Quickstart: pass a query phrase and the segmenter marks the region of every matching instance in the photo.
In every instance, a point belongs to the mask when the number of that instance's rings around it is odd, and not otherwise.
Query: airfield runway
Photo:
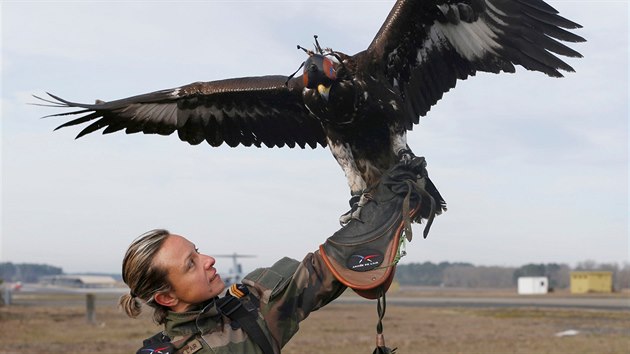
[[[573,308],[603,310],[615,310],[630,311],[630,294],[590,295],[553,294],[539,295],[498,295],[490,292],[486,294],[478,292],[471,296],[466,295],[470,292],[463,291],[456,294],[427,294],[417,293],[413,296],[397,295],[388,295],[386,304],[395,306],[434,307],[524,307],[559,308]],[[78,289],[31,285],[25,285],[21,291],[13,293],[12,302],[17,305],[56,305],[60,306],[77,305],[85,300],[84,294],[90,293],[94,294],[97,302],[104,305],[109,303],[116,304],[119,296],[129,290],[125,288],[93,289]],[[375,301],[362,298],[348,291],[334,302],[336,303],[359,304],[369,303]]]
[[[532,307],[573,308],[607,310],[621,310],[630,311],[630,297],[624,297],[547,297],[543,295],[535,296],[507,297],[498,297],[494,296],[484,297],[477,296],[473,297],[460,296],[454,297],[440,297],[436,296],[428,297],[387,297],[387,304],[394,306],[451,307]],[[362,304],[374,300],[369,300],[352,296],[354,297],[342,297],[336,300],[335,303]]]

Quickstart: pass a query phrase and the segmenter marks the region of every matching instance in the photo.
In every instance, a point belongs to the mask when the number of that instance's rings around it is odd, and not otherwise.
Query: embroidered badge
[[[138,353],[155,354],[170,354],[171,352],[172,347],[169,343],[169,345],[163,347],[153,348],[141,348],[138,352]]]
[[[187,344],[181,349],[181,353],[184,354],[191,354],[196,352],[202,349],[202,346],[200,342],[196,339],[194,339]]]
[[[362,249],[364,250],[355,251],[347,260],[346,265],[348,269],[359,272],[363,272],[371,270],[379,266],[383,261],[384,257],[382,253],[378,251],[371,249]]]

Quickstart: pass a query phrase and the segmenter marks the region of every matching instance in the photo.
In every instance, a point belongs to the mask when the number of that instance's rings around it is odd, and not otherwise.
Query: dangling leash
[[[386,347],[383,332],[383,325],[382,321],[385,315],[386,307],[386,292],[381,286],[380,291],[380,295],[377,301],[377,308],[378,320],[376,328],[377,329],[376,342],[376,347],[373,352],[373,354],[395,354],[397,348],[393,349]]]

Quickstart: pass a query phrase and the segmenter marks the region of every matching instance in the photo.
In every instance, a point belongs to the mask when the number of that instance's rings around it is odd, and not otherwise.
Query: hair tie
[[[130,290],[130,291],[129,293],[132,298],[136,298],[137,296],[134,292]]]

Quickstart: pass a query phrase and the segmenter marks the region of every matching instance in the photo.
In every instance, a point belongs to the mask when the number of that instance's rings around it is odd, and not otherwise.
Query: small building
[[[518,277],[518,288],[517,290],[519,295],[545,294],[547,294],[549,290],[549,281],[547,277]]]
[[[612,292],[612,271],[575,271],[570,274],[571,293],[575,294],[592,293],[608,293]]]
[[[110,276],[86,275],[55,275],[53,276],[48,276],[40,278],[40,283],[56,286],[78,288],[111,288],[116,286],[116,280]]]

